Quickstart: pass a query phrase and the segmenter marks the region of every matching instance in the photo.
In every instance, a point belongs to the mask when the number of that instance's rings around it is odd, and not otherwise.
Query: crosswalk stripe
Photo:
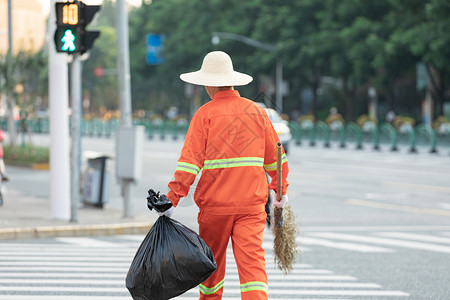
[[[422,231],[450,231],[450,226],[441,226],[437,225],[435,226],[316,226],[306,227],[302,228],[303,232],[363,232],[394,231],[411,231],[415,232]]]
[[[450,247],[433,244],[430,244],[418,242],[407,241],[391,239],[386,238],[370,237],[358,235],[342,234],[336,233],[319,232],[311,234],[318,237],[336,239],[341,240],[362,242],[378,244],[388,245],[423,250],[427,250],[435,252],[450,253]]]
[[[369,253],[384,253],[393,252],[393,250],[385,248],[370,246],[361,244],[351,243],[340,243],[328,240],[316,238],[309,237],[305,237],[297,238],[297,241],[309,245],[316,245],[346,250],[362,252]]]
[[[0,259],[2,261],[12,261],[20,259],[20,261],[31,261],[35,260],[46,261],[90,261],[95,262],[104,261],[108,261],[112,262],[117,261],[125,261],[124,257],[108,256],[110,257],[94,257],[96,256],[88,257],[74,257],[76,256],[65,258],[67,257],[57,257],[51,256],[45,257],[39,256],[41,257],[25,256],[18,256],[12,257],[2,256]],[[133,258],[128,256],[129,259],[130,257],[130,263],[132,259]]]
[[[131,296],[71,296],[67,295],[61,296],[54,296],[44,295],[46,296],[38,295],[32,295],[34,296],[26,295],[2,295],[2,300],[28,300],[32,299],[35,300],[61,300],[62,298],[65,300],[132,300]],[[190,298],[198,300],[198,296],[197,298]],[[183,300],[189,300],[189,298],[187,298]],[[232,299],[228,299],[226,300],[230,300]]]
[[[115,275],[111,272],[118,272],[123,274],[127,274],[129,268],[96,268],[91,271],[85,267],[81,267],[59,268],[56,272],[54,267],[34,267],[32,268],[24,266],[18,267],[2,267],[0,271],[7,272],[19,272],[23,273],[28,271],[27,276],[31,276],[35,273],[37,277],[42,277],[44,273],[40,272],[51,272],[50,275],[63,277],[63,274],[68,274],[65,276],[75,275],[82,276],[86,271],[90,271],[87,277],[107,277],[109,278]],[[268,277],[273,280],[283,280],[287,279],[292,280],[324,280],[328,281],[333,280],[356,280],[356,278],[349,276],[322,274],[294,274],[284,275],[280,272],[276,273],[272,273],[268,272]],[[237,273],[228,273],[225,278],[232,280],[239,280],[239,277]],[[127,275],[122,275],[123,277]]]
[[[131,296],[82,296],[72,296],[64,295],[64,300],[132,300]],[[1,300],[30,300],[30,296],[18,295],[5,295]],[[34,300],[61,300],[61,296],[51,296],[33,295],[32,298]],[[199,297],[180,296],[172,299],[194,300],[198,300]],[[321,296],[320,300],[351,300],[339,297],[339,299],[335,298],[322,298]],[[241,300],[241,297],[228,297],[224,296],[223,299],[228,300]],[[302,296],[302,300],[315,300],[318,298],[303,298]]]
[[[126,273],[87,273],[89,274],[81,273],[81,274],[73,272],[64,273],[62,272],[54,272],[54,271],[46,273],[38,272],[33,272],[35,271],[34,267],[33,269],[28,268],[27,272],[19,273],[21,272],[8,273],[4,276],[0,276],[0,279],[4,279],[5,276],[8,279],[13,279],[15,278],[19,280],[23,278],[23,279],[32,278],[49,278],[57,280],[62,278],[66,279],[70,278],[74,280],[79,278],[95,280],[96,282],[98,278],[105,279],[123,278],[125,281]]]
[[[426,242],[450,244],[450,238],[432,236],[421,234],[402,233],[400,232],[384,232],[380,233],[376,233],[377,235],[387,237],[404,239],[415,240]]]
[[[118,268],[114,267],[106,268],[105,267],[101,268],[97,267],[92,271],[85,267],[68,267],[60,268],[55,272],[55,268],[51,266],[35,267],[31,268],[27,266],[21,265],[23,266],[7,267],[1,267],[0,271],[6,272],[19,272],[24,271],[35,272],[39,271],[40,272],[47,272],[61,273],[65,272],[82,273],[95,271],[99,273],[119,272],[123,272],[129,268],[122,267],[124,268]]]
[[[50,286],[41,286],[43,287],[35,286],[4,286],[0,286],[0,291],[3,291],[11,293],[14,292],[62,292],[71,294],[82,293],[107,293],[128,292],[125,286],[119,288],[115,287],[92,287],[80,286],[72,287],[64,286],[60,287]]]
[[[111,263],[102,263],[90,262],[86,263],[82,262],[69,262],[35,261],[25,263],[29,267],[33,267],[34,270],[44,270],[43,268],[47,269],[50,267],[58,267],[58,270],[64,271],[68,271],[72,270],[75,271],[80,269],[78,268],[84,268],[90,271],[92,268],[94,271],[113,270],[117,271],[120,270],[124,272],[128,271],[131,263],[131,258],[129,262],[119,263],[109,264]],[[0,264],[1,266],[0,270],[19,271],[24,268],[24,263],[20,261],[8,262],[4,262],[0,260]],[[288,275],[297,274],[331,274],[334,273],[328,270],[314,269],[294,269]],[[278,269],[267,267],[267,273],[278,273]],[[237,273],[237,270],[233,269],[228,272],[231,274]]]
[[[85,267],[89,269],[92,268],[100,268],[111,267],[128,269],[131,263],[131,258],[130,261],[126,263],[127,262],[120,263],[114,262],[114,264],[109,263],[87,262],[69,262],[39,261],[27,261],[26,265],[31,267],[47,267],[51,266],[56,267]],[[22,261],[4,262],[1,259],[0,262],[3,271],[3,267],[23,266],[24,264]]]
[[[293,290],[270,288],[269,291],[269,295],[317,295],[340,296],[409,296],[409,294],[399,291],[384,291],[362,290],[307,290],[297,289]],[[11,293],[16,292],[62,292],[70,294],[83,293],[120,293],[122,292],[129,293],[125,286],[119,288],[111,287],[69,287],[65,286],[61,287],[47,286],[42,287],[34,286],[14,286],[12,287],[0,286],[0,291],[3,291]],[[228,288],[224,285],[224,293],[236,294],[240,294],[240,288]]]
[[[96,247],[111,247],[115,248],[122,247],[122,245],[121,244],[108,242],[92,238],[70,237],[62,237],[60,238],[55,238],[57,241],[65,243],[75,244],[83,246]]]
[[[355,290],[298,290],[293,293],[290,291],[282,290],[284,291],[277,291],[276,293],[272,293],[269,289],[269,299],[271,294],[284,295],[304,295],[311,296],[315,295],[326,296],[399,296],[406,297],[410,295],[404,292],[398,291],[377,291]]]
[[[106,253],[94,252],[85,252],[79,251],[81,252],[70,251],[64,252],[60,251],[56,252],[51,251],[39,252],[32,252],[32,256],[37,258],[45,256],[52,255],[52,257],[68,257],[66,258],[75,257],[90,257],[101,254],[105,257],[120,257],[129,258],[130,254],[134,254],[134,251],[127,250],[129,251],[123,252]],[[10,252],[14,250],[8,251],[4,251],[0,250],[0,260],[4,257],[15,257],[17,258],[30,256],[30,252],[18,251]]]
[[[15,251],[26,251],[43,252],[41,251],[50,252],[63,253],[68,250],[73,250],[71,251],[82,253],[80,252],[85,252],[84,249],[90,253],[103,253],[105,248],[84,248],[80,247],[76,248],[72,245],[62,245],[60,244],[54,247],[50,248],[47,246],[42,246],[40,247],[36,245],[32,244],[12,245],[4,244],[0,244],[0,252]],[[137,243],[136,245],[132,245],[128,247],[120,248],[108,249],[108,252],[113,253],[123,253],[131,251],[136,251],[139,246]]]
[[[87,279],[73,279],[69,280],[65,279],[25,279],[21,278],[20,280],[16,279],[0,279],[0,284],[4,287],[12,287],[23,286],[26,284],[32,284],[35,286],[41,284],[54,285],[52,286],[61,285],[86,285],[90,286],[105,285],[115,285],[123,288],[126,279],[108,280],[98,280],[94,281]],[[380,285],[372,283],[362,283],[326,282],[283,282],[269,281],[270,288],[277,287],[302,287],[315,288],[319,287],[334,288],[381,288]],[[240,287],[240,282],[227,282],[226,286]]]
[[[12,247],[6,243],[0,243],[0,299],[5,300],[119,300],[133,300],[125,286],[125,278],[132,260],[144,236],[120,236],[116,239],[76,238],[54,238],[55,244],[23,243],[15,243]],[[267,274],[269,282],[269,299],[300,299],[305,300],[322,299],[327,300],[349,298],[353,299],[408,296],[406,292],[384,290],[380,284],[360,282],[353,276],[337,274],[330,270],[315,268],[311,265],[298,262],[291,273],[284,275],[276,266],[272,249],[273,244],[271,232],[265,236]],[[223,300],[240,300],[240,285],[238,272],[231,247],[227,251],[227,261]],[[394,250],[360,243],[344,243],[308,236],[297,239],[303,250],[303,244],[337,246],[344,250],[364,252],[389,252]],[[200,294],[197,287],[174,299],[185,300],[197,300]]]

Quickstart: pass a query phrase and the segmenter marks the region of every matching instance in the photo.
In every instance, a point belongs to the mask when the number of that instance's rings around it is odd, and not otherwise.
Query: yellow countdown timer
[[[62,23],[65,24],[73,25],[77,25],[79,21],[78,12],[78,5],[76,4],[70,4],[68,5],[64,5],[62,11],[63,12],[62,17]]]

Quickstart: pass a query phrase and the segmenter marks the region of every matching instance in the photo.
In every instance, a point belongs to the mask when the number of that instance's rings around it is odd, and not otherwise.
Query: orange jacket
[[[241,97],[236,90],[226,90],[217,92],[213,99],[204,105],[196,112],[191,121],[174,176],[174,180],[169,183],[170,192],[166,195],[176,207],[179,202],[180,198],[186,196],[197,175],[201,170],[201,177],[195,190],[194,199],[200,210],[220,214],[255,213],[263,210],[268,197],[268,185],[266,171],[272,179],[269,187],[276,191],[276,144],[279,139],[264,109],[254,102]],[[286,179],[289,171],[286,156],[283,149],[283,194],[286,194],[288,183]]]

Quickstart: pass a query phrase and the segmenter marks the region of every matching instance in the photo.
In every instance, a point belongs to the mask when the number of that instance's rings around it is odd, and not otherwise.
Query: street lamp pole
[[[253,47],[261,49],[266,51],[273,52],[275,51],[276,47],[274,44],[263,43],[259,41],[252,39],[248,37],[232,33],[222,32],[212,32],[212,38],[211,42],[215,45],[219,44],[220,38],[227,39],[235,40],[246,44]],[[283,103],[282,97],[283,97],[282,91],[283,71],[283,66],[281,58],[278,57],[276,65],[276,110],[280,113],[282,113]]]
[[[14,121],[14,115],[15,101],[13,93],[14,85],[12,65],[13,55],[13,50],[12,27],[12,0],[8,0],[8,50],[6,58],[6,65],[7,83],[8,85],[6,91],[7,99],[7,103],[9,108],[8,129],[10,142],[12,141],[14,134],[14,128],[15,130]]]

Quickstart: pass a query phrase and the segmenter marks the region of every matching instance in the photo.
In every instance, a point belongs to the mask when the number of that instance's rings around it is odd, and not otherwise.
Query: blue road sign
[[[163,50],[163,35],[148,34],[146,39],[147,41],[147,51],[146,60],[147,64],[155,65],[163,63],[164,60],[162,52]]]

